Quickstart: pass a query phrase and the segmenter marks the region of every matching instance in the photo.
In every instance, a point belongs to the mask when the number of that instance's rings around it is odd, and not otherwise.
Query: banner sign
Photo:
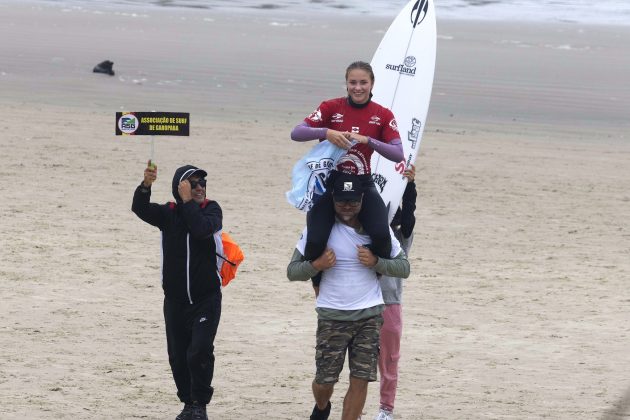
[[[161,112],[116,112],[116,124],[115,135],[143,135],[158,136],[162,135],[177,136],[189,136],[189,132],[190,120],[189,113]]]

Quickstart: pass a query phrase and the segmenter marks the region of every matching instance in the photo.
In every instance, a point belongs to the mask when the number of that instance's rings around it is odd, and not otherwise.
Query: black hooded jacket
[[[416,209],[416,200],[417,196],[416,185],[414,181],[411,181],[407,183],[402,199],[401,205],[397,210],[391,223],[392,229],[393,227],[395,233],[400,226],[400,230],[404,238],[409,238],[414,230],[416,220],[414,213]]]
[[[188,165],[178,168],[173,178],[172,186],[175,203],[160,204],[150,203],[151,189],[144,187],[142,183],[136,188],[133,199],[132,210],[140,219],[160,229],[162,233],[162,286],[166,297],[180,302],[195,303],[207,296],[220,291],[221,282],[218,270],[218,258],[215,253],[221,249],[222,210],[216,201],[207,200],[201,205],[192,200],[184,204],[178,193],[178,186],[183,174],[196,167]]]

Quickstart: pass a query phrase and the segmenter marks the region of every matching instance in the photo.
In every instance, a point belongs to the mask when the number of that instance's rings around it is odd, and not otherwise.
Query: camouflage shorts
[[[377,380],[377,369],[379,353],[379,344],[380,330],[383,320],[381,314],[370,318],[358,321],[345,321],[319,320],[316,337],[316,371],[315,382],[319,384],[333,384],[337,382],[345,361],[346,350],[349,355],[350,376],[371,382]]]

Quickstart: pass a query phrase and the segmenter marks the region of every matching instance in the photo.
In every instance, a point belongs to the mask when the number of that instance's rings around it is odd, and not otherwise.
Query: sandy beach
[[[173,419],[180,409],[168,364],[161,307],[159,231],[141,222],[131,211],[131,199],[151,150],[149,138],[114,136],[115,111],[156,111],[191,112],[191,137],[155,138],[155,159],[160,170],[152,201],[169,201],[171,177],[177,167],[190,162],[209,171],[208,195],[223,206],[224,225],[247,254],[236,280],[224,290],[222,319],[216,342],[215,395],[208,411],[210,419],[307,419],[313,404],[315,310],[311,285],[290,283],[284,274],[305,218],[283,200],[293,163],[312,145],[291,143],[288,132],[325,98],[343,95],[343,73],[349,61],[370,59],[391,19],[251,14],[227,14],[164,8],[117,11],[0,2],[0,112],[5,116],[0,126],[0,190],[5,203],[0,209],[0,419]],[[630,292],[630,229],[628,225],[630,162],[630,58],[627,53],[630,27],[439,21],[437,69],[432,102],[417,167],[418,202],[416,238],[410,257],[412,271],[404,293],[404,332],[395,419],[625,419],[630,417]],[[363,418],[372,419],[378,409],[378,384],[371,384]],[[334,418],[338,420],[347,383],[345,372],[332,399]],[[106,58],[114,62],[115,77],[92,73],[93,66]]]

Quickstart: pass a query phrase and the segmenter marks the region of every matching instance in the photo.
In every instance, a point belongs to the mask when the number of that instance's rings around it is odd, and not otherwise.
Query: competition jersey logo
[[[429,0],[417,0],[412,9],[410,18],[411,18],[412,27],[414,28],[422,23],[428,12]]]
[[[338,123],[343,123],[343,114],[337,113],[335,113],[331,118],[331,122]],[[321,115],[320,113],[320,117],[321,119]]]
[[[318,109],[312,113],[308,118],[310,120],[314,122],[321,122],[322,120],[321,110],[319,109]]]
[[[372,116],[369,122],[369,124],[380,125],[380,117],[376,116]]]
[[[346,155],[342,156],[339,160],[337,164],[337,170],[344,173],[358,175],[370,174],[369,163],[363,154],[359,150],[355,149],[350,149]]]
[[[398,131],[397,123],[395,119],[392,119],[389,124],[390,128],[395,132],[399,132]]]

